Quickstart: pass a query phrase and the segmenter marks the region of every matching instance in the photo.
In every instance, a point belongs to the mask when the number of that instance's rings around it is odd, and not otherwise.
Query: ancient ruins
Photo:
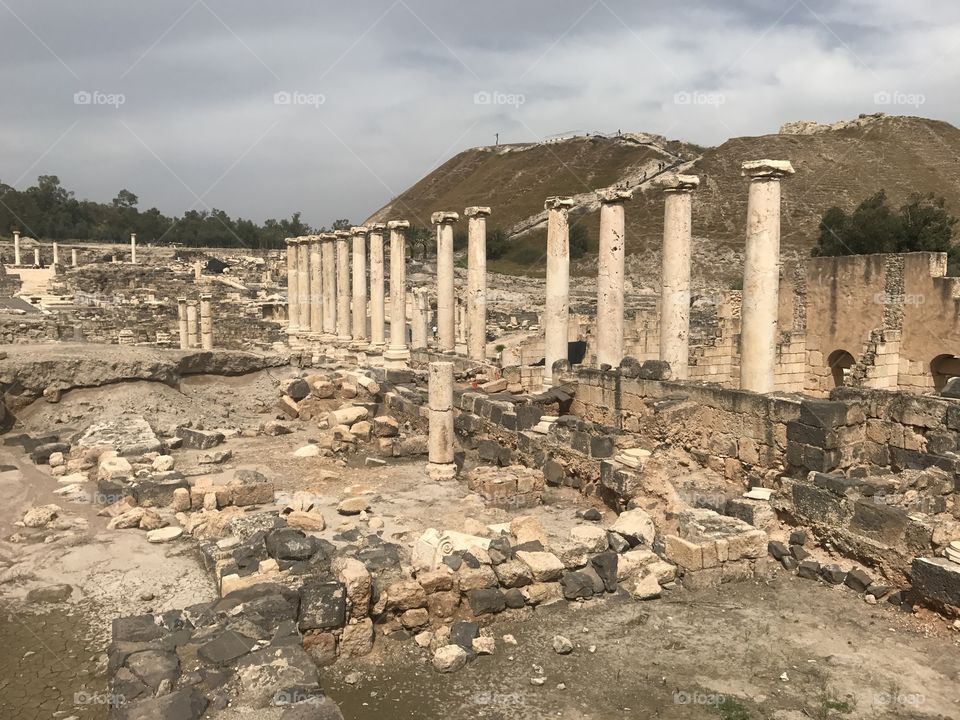
[[[758,159],[741,164],[747,213],[742,290],[723,289],[709,308],[694,304],[690,267],[697,175],[667,172],[655,183],[664,218],[660,292],[639,308],[627,282],[625,234],[635,190],[618,184],[598,191],[599,241],[595,286],[571,275],[569,197],[544,197],[546,275],[512,300],[510,280],[487,270],[487,226],[498,207],[437,208],[430,217],[436,237],[436,260],[415,260],[407,248],[411,222],[401,217],[287,240],[284,252],[175,251],[131,243],[126,254],[105,247],[48,245],[13,234],[13,259],[0,277],[1,477],[10,485],[5,498],[18,515],[5,532],[2,582],[23,607],[99,607],[99,625],[86,619],[69,643],[101,635],[101,675],[66,672],[54,717],[93,717],[77,697],[98,697],[111,718],[390,717],[389,702],[412,703],[386,689],[392,672],[406,693],[425,693],[446,674],[476,678],[475,712],[448,717],[545,717],[608,683],[590,667],[641,666],[640,655],[604,656],[634,626],[652,643],[683,644],[658,634],[673,621],[767,603],[801,617],[785,596],[820,611],[820,634],[852,632],[833,617],[868,617],[916,630],[924,653],[954,644],[960,609],[960,361],[956,356],[958,284],[940,253],[813,258],[790,265],[781,258],[781,197],[796,170],[786,159]],[[708,691],[706,674],[726,672],[728,647],[698,680],[661,665],[642,676],[652,698]],[[949,684],[894,691],[924,698],[923,717],[956,713],[956,672],[937,666]],[[767,686],[755,678],[737,702],[750,702],[808,671],[786,658]],[[870,717],[900,717],[901,707],[860,702]],[[106,566],[95,571],[85,543],[103,543]],[[776,708],[809,707],[809,688]],[[869,686],[848,685],[824,711]],[[511,676],[508,691],[482,673]],[[455,231],[463,227],[468,245],[455,251]],[[640,652],[645,643],[632,638],[622,652]]]

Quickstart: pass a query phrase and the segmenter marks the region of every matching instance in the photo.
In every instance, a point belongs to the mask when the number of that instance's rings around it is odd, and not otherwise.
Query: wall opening
[[[839,349],[831,353],[827,359],[827,363],[831,371],[835,387],[841,387],[849,384],[848,380],[851,369],[855,365],[855,360],[851,353],[845,350]]]
[[[935,388],[939,393],[953,377],[960,377],[960,357],[948,354],[943,354],[936,357],[931,361],[930,368],[934,383]]]

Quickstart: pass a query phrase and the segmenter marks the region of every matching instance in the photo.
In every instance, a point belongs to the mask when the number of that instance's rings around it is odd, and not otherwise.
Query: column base
[[[388,347],[383,353],[383,357],[388,367],[406,367],[411,357],[409,349],[405,346],[399,347]]]
[[[428,462],[426,470],[428,476],[431,480],[439,482],[444,481],[455,480],[457,473],[457,467],[455,463],[444,464]]]

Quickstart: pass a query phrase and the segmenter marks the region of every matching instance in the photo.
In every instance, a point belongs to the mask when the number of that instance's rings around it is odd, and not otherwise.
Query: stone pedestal
[[[454,437],[453,382],[454,367],[452,362],[431,362],[429,366],[428,402],[429,406],[428,475],[433,479],[437,480],[453,478],[456,474],[456,467],[454,463]]]
[[[208,294],[200,295],[200,327],[201,347],[205,350],[209,350],[213,349],[212,314],[212,296]]]
[[[137,239],[135,233],[131,233],[130,237],[131,259],[131,263],[136,265],[137,261]]]
[[[618,368],[624,356],[624,274],[625,252],[625,216],[624,203],[632,197],[632,190],[614,188],[600,192],[600,219],[597,294],[597,344],[596,353],[598,366],[606,364]]]
[[[660,310],[660,359],[669,363],[673,379],[686,379],[689,375],[690,284],[691,268],[692,222],[692,192],[699,184],[699,177],[690,175],[673,175],[664,182],[664,221],[662,251],[662,268]]]
[[[385,299],[384,244],[383,235],[387,225],[380,223],[375,223],[370,226],[369,244],[370,266],[370,352],[381,352],[385,346]]]
[[[369,229],[363,226],[351,227],[352,244],[352,339],[358,349],[366,345],[368,340],[367,327],[367,282],[366,259],[366,239]]]
[[[298,326],[301,334],[309,332],[310,328],[311,280],[309,262],[309,241],[307,237],[297,237],[297,257],[299,300],[299,311]]]
[[[199,346],[198,337],[198,320],[197,303],[191,300],[187,304],[187,319],[188,347],[195,348]]]
[[[546,261],[547,265],[546,280],[546,303],[544,315],[545,339],[545,357],[544,380],[545,385],[552,385],[554,381],[552,367],[555,362],[568,359],[569,280],[569,238],[568,211],[573,205],[572,198],[550,197],[544,205],[548,213]]]
[[[750,179],[748,199],[744,277],[742,294],[740,380],[741,389],[762,393],[770,392],[774,389],[779,295],[781,179],[795,172],[789,161],[760,160],[743,162],[742,174]]]
[[[351,309],[350,304],[351,298],[350,265],[350,232],[340,230],[335,232],[336,239],[337,299],[337,340],[341,343],[348,343],[351,339]]]
[[[486,219],[491,213],[490,207],[466,207],[465,214],[468,218],[467,316],[467,354],[470,359],[480,362],[486,362],[486,263],[487,259],[486,242]]]
[[[459,221],[459,213],[443,211],[434,213],[431,218],[432,223],[437,226],[437,305],[438,347],[441,352],[451,353],[455,351],[455,294],[453,238],[453,224]]]
[[[406,339],[406,281],[405,276],[406,262],[405,253],[406,239],[405,234],[410,225],[406,220],[395,220],[388,223],[390,234],[390,293],[391,305],[390,342],[384,354],[384,360],[390,367],[405,367],[410,357]]]
[[[16,230],[12,230],[14,245],[14,265],[19,266],[22,264],[21,259],[20,231]]]
[[[190,348],[189,339],[187,308],[187,299],[181,296],[178,300],[178,319],[179,341],[180,349],[186,349]]]
[[[319,338],[323,331],[323,308],[322,295],[323,287],[320,238],[316,235],[308,236],[309,259],[309,272],[311,280],[310,307],[310,334],[315,338]]]
[[[288,300],[287,309],[288,320],[287,325],[287,332],[289,336],[296,335],[299,330],[299,281],[297,240],[293,238],[286,238],[287,256],[287,296]]]
[[[337,313],[336,290],[337,281],[336,264],[336,236],[332,233],[325,233],[320,235],[321,245],[322,285],[322,296],[323,308],[322,312],[323,334],[325,338],[331,339],[336,336],[337,324]]]

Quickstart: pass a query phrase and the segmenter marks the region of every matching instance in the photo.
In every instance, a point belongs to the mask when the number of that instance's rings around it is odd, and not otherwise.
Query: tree
[[[466,249],[469,243],[469,240],[467,232],[459,230],[454,233],[453,244],[454,251],[460,251]]]
[[[811,252],[815,256],[837,256],[859,254],[929,251],[947,253],[951,275],[960,268],[960,254],[952,241],[953,227],[958,221],[945,209],[945,200],[931,194],[923,195],[915,194],[895,212],[889,205],[886,193],[882,190],[866,199],[849,215],[839,207],[830,207],[821,219],[818,242]]]
[[[504,231],[500,229],[495,229],[488,235],[486,244],[487,258],[491,260],[497,260],[504,256],[509,246],[508,240]]]
[[[139,201],[137,196],[133,193],[125,189],[118,192],[117,197],[113,199],[112,203],[114,207],[121,208],[135,208]]]
[[[578,223],[570,227],[569,232],[569,253],[571,259],[577,259],[582,257],[586,254],[588,247],[588,234],[585,226]]]

